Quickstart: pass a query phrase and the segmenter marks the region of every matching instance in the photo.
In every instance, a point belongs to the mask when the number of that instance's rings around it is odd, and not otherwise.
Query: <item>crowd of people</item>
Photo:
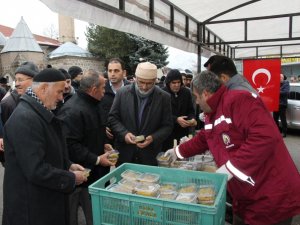
[[[4,127],[1,131],[0,144],[1,162],[5,168],[3,190],[4,202],[3,225],[54,225],[78,225],[78,208],[82,207],[87,225],[93,225],[92,206],[87,186],[110,172],[111,166],[118,166],[125,162],[157,166],[156,156],[162,151],[171,156],[173,160],[189,157],[210,150],[218,167],[217,173],[222,173],[228,175],[228,193],[232,199],[234,218],[233,224],[291,224],[292,217],[300,213],[300,177],[274,121],[277,115],[281,117],[286,107],[279,107],[279,114],[274,114],[274,120],[259,96],[243,76],[238,73],[233,61],[226,56],[211,56],[205,64],[206,70],[194,76],[190,70],[170,69],[158,83],[157,74],[157,66],[149,62],[138,63],[134,76],[127,75],[124,63],[120,58],[109,59],[105,73],[89,70],[83,71],[79,66],[72,66],[68,70],[49,68],[39,71],[34,62],[25,62],[15,72],[15,89],[7,92],[1,101],[1,120]],[[116,165],[109,160],[108,155],[114,149],[119,150],[119,158]],[[286,135],[285,123],[282,123],[283,135]],[[189,139],[185,136],[195,136]]]

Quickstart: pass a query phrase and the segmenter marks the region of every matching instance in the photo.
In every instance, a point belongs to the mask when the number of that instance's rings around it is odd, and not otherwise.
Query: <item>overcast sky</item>
[[[6,26],[10,27],[15,28],[22,16],[27,24],[32,33],[46,36],[45,35],[50,28],[53,27],[58,31],[58,18],[57,13],[52,12],[48,7],[38,0],[3,0],[1,3],[0,24]],[[168,60],[170,62],[168,66],[172,68],[189,69],[195,70],[195,67],[197,60],[196,54],[189,53],[173,48],[169,47],[169,52],[170,56]],[[88,25],[86,22],[75,20],[75,36],[78,41],[78,45],[85,49],[87,44],[84,33]]]

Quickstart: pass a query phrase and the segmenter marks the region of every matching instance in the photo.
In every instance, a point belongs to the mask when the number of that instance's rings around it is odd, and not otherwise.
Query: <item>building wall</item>
[[[31,61],[35,63],[38,67],[40,69],[46,68],[45,67],[46,63],[44,55],[44,53],[38,52],[9,52],[5,53],[2,53],[0,56],[1,67],[0,68],[0,75],[1,77],[5,75],[10,77],[10,81],[14,79],[15,72],[16,68],[26,61]]]
[[[96,58],[86,58],[80,57],[62,56],[64,57],[60,57],[49,59],[48,63],[52,65],[52,67],[59,68],[63,68],[67,70],[72,66],[76,65],[77,66],[81,67],[84,70],[93,69],[97,71],[104,71],[104,61],[102,61]]]

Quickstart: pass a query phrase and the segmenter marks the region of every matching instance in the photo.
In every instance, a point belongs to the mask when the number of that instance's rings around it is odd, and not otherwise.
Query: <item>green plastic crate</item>
[[[197,225],[201,224],[214,225],[218,225],[225,224],[225,213],[226,185],[227,179],[226,175],[176,169],[125,163],[97,181],[88,187],[91,195],[93,212],[93,217],[94,225]],[[160,182],[167,182],[188,183],[192,182],[198,184],[204,184],[211,183],[215,185],[217,193],[215,204],[211,206],[207,206],[198,204],[185,203],[171,200],[160,199],[131,194],[112,192],[105,189],[105,185],[108,181],[112,182],[121,180],[121,173],[128,169],[143,172],[148,172],[160,174]]]

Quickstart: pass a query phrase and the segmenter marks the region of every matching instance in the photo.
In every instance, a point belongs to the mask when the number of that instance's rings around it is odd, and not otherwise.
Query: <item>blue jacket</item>
[[[290,90],[290,86],[289,81],[285,80],[280,84],[280,100],[279,104],[283,106],[287,106],[288,100],[288,95]]]

